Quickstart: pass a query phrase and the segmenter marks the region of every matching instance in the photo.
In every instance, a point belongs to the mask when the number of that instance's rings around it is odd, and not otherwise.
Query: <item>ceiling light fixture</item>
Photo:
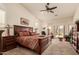
[[[51,4],[48,3],[44,6],[47,8],[43,10],[39,10],[42,12],[43,11],[48,11],[46,12],[50,13],[48,12],[53,13],[55,12],[53,10],[57,8],[57,6],[53,7],[50,8],[49,5]]]

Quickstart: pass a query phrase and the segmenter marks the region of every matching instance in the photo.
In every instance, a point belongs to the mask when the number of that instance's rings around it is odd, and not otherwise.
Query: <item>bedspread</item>
[[[17,37],[17,42],[26,47],[28,47],[32,49],[34,49],[38,41],[36,36],[19,36],[21,37]]]

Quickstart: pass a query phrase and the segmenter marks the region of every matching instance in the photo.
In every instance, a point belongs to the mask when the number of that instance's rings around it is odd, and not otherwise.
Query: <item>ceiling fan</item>
[[[49,5],[51,4],[48,3],[45,5],[46,9],[44,10],[40,10],[42,13],[42,11],[46,11],[49,12],[54,13],[54,11],[51,11],[57,8],[57,6],[53,7],[50,8]]]

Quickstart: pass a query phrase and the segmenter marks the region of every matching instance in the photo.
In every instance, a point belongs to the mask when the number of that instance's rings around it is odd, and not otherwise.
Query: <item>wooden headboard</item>
[[[28,27],[16,25],[14,25],[14,35],[17,36],[18,34],[18,32],[26,31],[30,31],[33,32],[33,28],[32,27]]]

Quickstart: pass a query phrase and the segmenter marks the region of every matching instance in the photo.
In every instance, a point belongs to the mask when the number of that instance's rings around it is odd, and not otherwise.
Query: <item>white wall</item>
[[[29,12],[22,6],[19,4],[14,4],[10,3],[12,4],[9,3],[9,4],[1,4],[0,8],[1,7],[2,9],[2,7],[5,9],[6,13],[6,23],[12,25],[21,25],[20,22],[20,18],[23,17],[29,20],[30,21],[30,25],[28,26],[32,27],[35,27],[35,23],[38,23],[38,26],[37,26],[40,32],[41,28],[41,27],[40,23],[42,23]],[[9,34],[13,35],[13,29],[9,30],[12,32]],[[5,6],[3,7],[2,5],[3,5]]]
[[[0,9],[5,10],[6,9],[4,5],[5,4],[0,3]]]
[[[4,10],[2,11],[6,12],[6,8],[5,8],[4,4],[1,4],[0,2],[0,10]],[[0,29],[3,30],[5,30],[3,33],[3,35],[6,35],[6,31],[5,29],[1,27]],[[6,22],[8,20],[5,20],[5,24]],[[1,23],[0,26],[2,26]]]
[[[79,20],[79,8],[78,6],[77,10],[76,10],[73,18],[74,22],[78,20]]]

